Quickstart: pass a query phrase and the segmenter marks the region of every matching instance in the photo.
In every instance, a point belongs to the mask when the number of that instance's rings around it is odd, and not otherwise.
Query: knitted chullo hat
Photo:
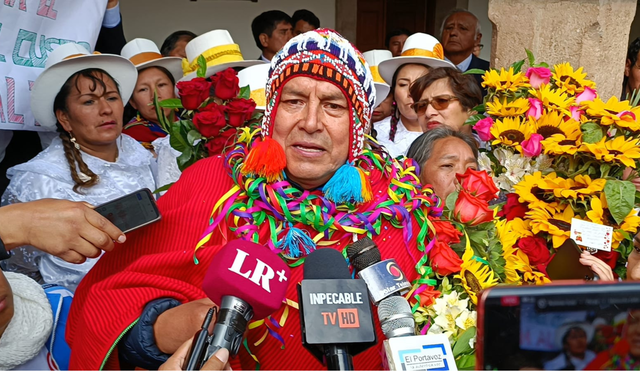
[[[341,167],[323,189],[327,198],[338,203],[349,202],[358,203],[369,200],[371,196],[368,182],[362,170],[354,166],[357,158],[363,153],[365,135],[371,124],[371,115],[375,100],[375,89],[371,72],[363,56],[351,43],[336,32],[329,29],[316,29],[293,38],[273,57],[266,88],[266,107],[262,123],[262,140],[254,144],[246,159],[242,173],[267,178],[268,182],[280,179],[286,166],[286,159],[283,148],[271,138],[275,119],[283,86],[294,77],[303,76],[329,82],[341,89],[348,101],[350,112],[350,148],[347,163]]]

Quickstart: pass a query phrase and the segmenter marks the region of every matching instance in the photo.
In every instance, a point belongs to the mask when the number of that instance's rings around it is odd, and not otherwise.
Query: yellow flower
[[[640,149],[638,146],[638,140],[634,138],[629,138],[627,141],[623,136],[619,136],[612,140],[606,141],[606,138],[602,138],[598,143],[583,143],[580,149],[581,151],[588,152],[594,155],[596,159],[605,161],[606,162],[618,162],[628,167],[635,168],[636,166],[634,159],[640,159]]]
[[[606,179],[596,179],[592,181],[588,175],[578,175],[574,178],[569,178],[567,179],[559,177],[546,177],[544,184],[540,187],[547,191],[553,191],[555,197],[560,197],[568,199],[575,199],[579,198],[583,200],[585,195],[590,195],[603,190],[606,183]]]
[[[506,117],[497,120],[491,128],[491,133],[496,139],[491,143],[494,145],[502,144],[507,146],[514,147],[522,153],[521,142],[529,138],[531,134],[531,126],[524,122],[521,121],[520,117]]]
[[[621,225],[617,225],[614,220],[609,211],[605,195],[602,193],[599,198],[597,197],[593,197],[590,202],[591,210],[587,211],[587,217],[594,223],[612,226],[614,230],[612,241],[612,248],[617,249],[622,241],[627,240],[621,231],[628,232],[628,234],[635,235],[640,224],[640,217],[634,209],[627,215]]]
[[[640,130],[640,125],[636,119],[636,113],[640,113],[637,108],[632,107],[628,101],[619,101],[616,96],[612,96],[606,103],[599,98],[597,98],[592,101],[585,101],[581,103],[582,108],[585,109],[586,114],[591,117],[600,118],[600,124],[606,126],[615,125],[635,131]]]
[[[578,130],[572,131],[567,134],[554,134],[547,138],[541,141],[544,153],[554,155],[568,154],[572,155],[576,153],[582,144],[582,132],[578,125]]]
[[[554,199],[550,196],[546,196],[542,187],[547,186],[541,172],[537,172],[530,175],[525,175],[523,179],[519,183],[514,186],[515,193],[518,194],[520,202],[525,202],[529,203],[529,209],[538,208],[546,209],[550,211],[556,210],[557,202],[546,202]],[[552,173],[547,176],[555,176],[555,173]]]
[[[528,211],[526,215],[531,221],[532,233],[537,234],[543,232],[551,234],[554,248],[560,247],[570,236],[570,231],[572,218],[574,218],[574,212],[571,206],[565,206],[563,211],[558,210],[550,211],[538,208]]]
[[[551,111],[541,116],[537,121],[533,117],[529,117],[530,124],[536,128],[535,132],[541,135],[546,139],[556,134],[563,134],[565,137],[572,133],[581,131],[579,123],[572,119],[565,120],[562,114],[556,111]]]
[[[521,249],[514,247],[504,249],[503,256],[506,262],[505,267],[506,283],[511,284],[537,284],[537,285],[549,283],[550,281],[544,274],[533,270],[527,255]]]
[[[509,116],[519,116],[527,112],[529,108],[529,103],[527,99],[523,98],[518,98],[510,102],[508,102],[506,97],[501,100],[497,95],[493,100],[493,101],[486,104],[487,108],[487,112],[489,115],[502,117]]]
[[[484,73],[482,86],[491,89],[496,89],[496,91],[505,91],[516,92],[519,88],[526,87],[530,87],[529,82],[524,73],[520,72],[515,74],[512,67],[507,71],[503,68],[499,71],[492,69]]]
[[[498,236],[502,244],[503,248],[514,246],[518,239],[529,236],[533,236],[533,235],[530,229],[529,221],[519,218],[515,218],[509,221],[502,219],[497,220],[495,224]]]
[[[461,266],[461,271],[454,277],[461,279],[464,288],[473,303],[477,305],[477,295],[484,289],[497,285],[498,279],[488,265],[482,263],[474,258],[474,254],[472,249],[468,247],[462,257],[463,263]]]
[[[551,85],[547,84],[542,84],[539,89],[530,89],[529,93],[541,101],[545,107],[550,110],[558,110],[565,114],[565,115],[570,116],[569,106],[571,106],[575,100],[575,98],[567,96],[567,94],[559,90],[552,90]]]
[[[595,82],[585,79],[587,75],[586,73],[582,73],[583,67],[581,67],[575,71],[574,71],[572,66],[568,62],[554,66],[554,71],[552,76],[555,81],[555,85],[562,91],[567,93],[573,96],[584,91],[585,86],[592,88],[595,88]]]

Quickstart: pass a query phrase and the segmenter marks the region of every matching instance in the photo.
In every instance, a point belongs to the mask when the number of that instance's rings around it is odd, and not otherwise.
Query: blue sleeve
[[[160,314],[181,304],[178,300],[170,298],[162,298],[150,302],[146,305],[138,321],[125,335],[118,344],[119,358],[128,364],[150,370],[158,369],[171,355],[164,353],[159,350],[155,342],[153,326]]]

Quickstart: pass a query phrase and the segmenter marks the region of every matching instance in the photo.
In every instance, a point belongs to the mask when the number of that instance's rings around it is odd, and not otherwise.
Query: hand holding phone
[[[122,231],[126,233],[159,220],[161,217],[152,193],[149,189],[145,188],[95,207],[95,210],[106,218]]]

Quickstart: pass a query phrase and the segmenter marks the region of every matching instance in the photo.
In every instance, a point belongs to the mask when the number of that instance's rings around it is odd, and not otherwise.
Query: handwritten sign
[[[594,249],[610,252],[612,244],[611,243],[613,236],[613,229],[612,227],[581,220],[572,218],[570,237],[579,245]]]
[[[93,52],[106,8],[107,0],[78,0],[74,1],[46,0],[0,0],[0,129],[19,130],[46,130],[36,122],[30,110],[30,91],[36,78],[43,70],[49,53],[59,45],[75,42],[84,46]]]

